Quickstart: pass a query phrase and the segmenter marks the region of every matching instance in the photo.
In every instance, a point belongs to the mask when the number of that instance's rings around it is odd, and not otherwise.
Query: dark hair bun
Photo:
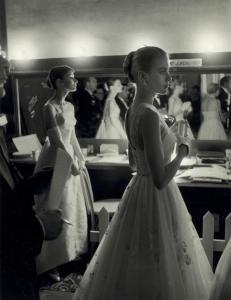
[[[133,51],[131,52],[126,56],[124,61],[123,64],[123,68],[124,72],[128,77],[128,79],[132,82],[134,82],[134,79],[132,73],[132,63],[134,55],[135,52]]]

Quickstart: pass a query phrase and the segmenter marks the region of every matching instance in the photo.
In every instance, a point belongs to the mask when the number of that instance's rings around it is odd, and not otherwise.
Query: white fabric
[[[200,300],[208,300],[213,274],[206,255],[177,186],[173,179],[164,189],[160,190],[154,187],[151,179],[143,150],[139,149],[138,136],[138,130],[140,117],[147,108],[157,111],[152,105],[140,105],[133,117],[130,130],[131,134],[130,140],[134,147],[133,152],[137,166],[137,174],[130,182],[124,194],[116,212],[99,246],[88,267],[80,284],[80,288],[76,292],[73,300]],[[165,164],[169,162],[175,144],[176,138],[161,118],[160,121],[161,135]]]
[[[222,124],[220,115],[219,108],[217,100],[207,95],[204,101],[210,101],[213,105],[211,106],[212,110],[208,111],[202,111],[203,119],[201,126],[198,133],[198,139],[205,140],[227,140],[227,136],[224,129],[223,124]]]
[[[127,139],[126,135],[125,130],[122,125],[120,119],[120,110],[116,102],[114,97],[110,96],[109,96],[106,101],[102,120],[96,135],[97,140],[98,139]]]
[[[214,281],[213,286],[211,293],[210,300],[230,300],[231,298],[231,237],[219,261],[216,269]]]
[[[80,179],[80,175],[74,176],[69,172],[69,174],[63,174],[63,182],[61,178],[53,178],[54,186],[58,181],[58,184],[63,186],[58,189],[63,191],[62,192],[59,200],[60,204],[59,208],[62,210],[64,218],[71,222],[73,226],[65,224],[64,223],[62,233],[53,241],[44,241],[42,247],[41,253],[37,257],[36,262],[38,274],[45,272],[69,261],[73,260],[81,254],[87,252],[87,214],[84,196]],[[58,128],[53,130],[60,133],[62,140],[65,145],[66,150],[72,160],[78,165],[78,158],[75,156],[73,146],[71,143],[71,139],[75,124],[74,114],[70,111],[65,112],[60,111],[56,116]],[[62,161],[59,160],[55,161],[57,149],[56,138],[47,139],[47,140],[41,152],[36,168],[36,172],[42,169],[50,166],[54,166],[55,163],[62,165]],[[47,192],[41,195],[37,196],[35,208],[38,214],[49,207],[47,204],[47,198],[49,194],[49,189]],[[54,131],[53,137],[57,136]],[[48,133],[51,134],[52,130]],[[64,180],[66,176],[68,178]]]

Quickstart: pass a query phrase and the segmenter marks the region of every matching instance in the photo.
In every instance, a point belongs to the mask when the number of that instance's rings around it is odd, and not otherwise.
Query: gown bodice
[[[76,120],[74,114],[74,110],[71,109],[67,110],[62,110],[60,107],[53,104],[51,104],[55,109],[57,113],[55,119],[56,117],[57,126],[58,126],[62,136],[63,142],[66,144],[70,144],[71,136],[72,132],[75,127],[76,123]]]
[[[140,104],[138,109],[136,109],[134,113],[131,117],[130,130],[130,135],[129,139],[136,165],[137,169],[137,173],[143,175],[148,175],[149,171],[147,163],[145,158],[145,154],[144,149],[141,149],[139,145],[139,122],[143,113],[146,109],[150,109],[157,113],[159,117],[160,121],[160,132],[162,144],[162,151],[164,159],[165,164],[170,163],[171,159],[174,149],[176,142],[176,138],[172,131],[168,127],[156,108],[152,105],[148,104]],[[126,127],[128,130],[127,122],[126,120]],[[127,133],[129,137],[129,134],[127,129]]]

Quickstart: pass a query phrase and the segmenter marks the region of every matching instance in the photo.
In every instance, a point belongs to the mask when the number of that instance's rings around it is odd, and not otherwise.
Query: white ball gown
[[[182,102],[182,101],[178,96],[172,95],[169,99],[168,103],[169,105],[168,114],[174,116],[176,119],[176,121],[186,121],[188,126],[187,127],[187,135],[190,139],[194,139],[194,136],[188,121],[185,119],[184,114],[185,112],[189,113],[193,111],[192,110],[191,102],[187,101],[188,102]]]
[[[133,177],[125,191],[118,208],[105,234],[92,259],[74,296],[74,300],[208,300],[213,274],[204,250],[176,183],[172,179],[165,188],[159,190],[153,185],[143,150],[139,148],[138,138],[139,120],[147,108],[153,110],[159,115],[163,151],[166,165],[169,161],[175,144],[175,137],[157,111],[152,105],[141,104],[133,116],[130,130],[131,134],[130,141],[133,146],[133,152],[137,166],[137,175]]]
[[[206,111],[202,111],[203,119],[203,121],[199,130],[198,135],[198,139],[207,140],[227,140],[227,136],[224,129],[219,112],[218,100],[215,99],[211,97],[211,100],[214,105],[212,106],[214,110]],[[209,96],[207,94],[207,100],[209,100]]]
[[[231,298],[231,237],[219,261],[216,269],[213,287],[211,291],[211,293],[210,300],[230,300]]]
[[[96,134],[96,139],[127,139],[126,133],[120,119],[120,111],[119,107],[116,102],[114,96],[109,94],[109,96],[106,101],[103,116],[100,125]]]
[[[67,180],[62,182],[63,188],[59,207],[63,213],[63,217],[70,221],[73,226],[64,224],[60,235],[54,240],[43,242],[42,249],[36,259],[37,271],[39,274],[45,272],[69,261],[73,260],[81,254],[87,252],[87,212],[81,182],[80,175],[74,176],[69,172]],[[76,121],[74,115],[74,109],[64,112],[56,106],[54,106],[57,112],[56,117],[56,121],[59,127],[50,130],[58,130],[69,154],[78,164],[78,158],[75,156],[72,142]],[[54,166],[55,162],[57,147],[52,140],[47,139],[39,158],[35,172],[38,172],[44,168],[51,166]],[[36,196],[36,202],[35,209],[38,214],[44,210],[46,210],[49,191],[49,189],[43,194]],[[66,177],[62,173],[63,178]],[[55,163],[60,163],[59,161]]]

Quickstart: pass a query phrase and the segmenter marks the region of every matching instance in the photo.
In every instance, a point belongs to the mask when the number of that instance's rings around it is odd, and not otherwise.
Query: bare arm
[[[44,106],[44,108],[43,112],[46,130],[48,136],[50,141],[56,148],[60,148],[66,151],[68,151],[67,150],[63,141],[61,133],[56,120],[56,113],[55,109],[52,105],[48,104]]]
[[[147,110],[141,120],[141,131],[144,147],[145,157],[153,180],[153,184],[159,189],[164,188],[174,176],[179,168],[182,160],[187,154],[187,146],[183,145],[179,147],[177,155],[173,161],[166,165],[164,163],[164,157],[162,149],[162,143],[160,133],[160,128],[159,117],[156,113],[151,110]]]
[[[45,125],[47,132],[47,134],[51,143],[51,144],[55,146],[55,148],[60,148],[67,152],[70,155],[67,150],[63,141],[61,132],[57,123],[56,118],[56,113],[55,109],[52,105],[48,104],[44,107],[44,117]],[[78,169],[73,160],[72,169],[72,174],[74,175],[78,175]]]
[[[128,149],[128,153],[129,165],[132,170],[132,171],[136,171],[136,165],[132,150],[132,148],[129,142]]]
[[[85,159],[80,147],[80,146],[75,133],[75,129],[73,129],[71,139],[71,143],[73,147],[75,155],[77,156],[78,160],[84,161]]]

